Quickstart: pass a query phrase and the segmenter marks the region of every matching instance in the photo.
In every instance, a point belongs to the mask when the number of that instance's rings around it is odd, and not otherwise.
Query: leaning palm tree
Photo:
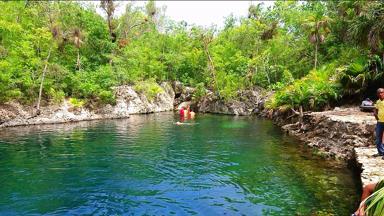
[[[325,37],[330,33],[329,24],[332,20],[327,16],[310,16],[304,21],[306,22],[302,25],[309,31],[309,40],[314,46],[315,48],[314,65],[315,70],[317,68],[318,60],[318,51],[319,45],[325,41]]]

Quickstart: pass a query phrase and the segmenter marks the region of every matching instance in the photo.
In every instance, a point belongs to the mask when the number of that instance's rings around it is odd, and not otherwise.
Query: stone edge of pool
[[[336,108],[330,111],[308,113],[304,116],[302,125],[294,124],[288,124],[282,125],[282,129],[291,135],[296,137],[307,145],[316,149],[320,152],[319,154],[327,158],[333,158],[338,160],[354,162],[361,171],[360,175],[362,184],[364,186],[369,183],[377,181],[384,178],[384,172],[382,168],[384,164],[384,160],[380,157],[371,156],[377,152],[374,142],[374,132],[376,121],[372,113],[361,112],[358,108]]]

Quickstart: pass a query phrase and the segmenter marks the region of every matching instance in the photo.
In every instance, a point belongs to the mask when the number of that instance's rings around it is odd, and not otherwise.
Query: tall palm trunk
[[[204,49],[206,54],[208,58],[208,66],[209,68],[214,81],[213,84],[213,88],[216,89],[219,95],[220,95],[219,91],[218,90],[219,90],[217,86],[216,72],[215,71],[214,63],[209,51],[208,46],[207,44],[204,44]]]
[[[44,79],[45,79],[46,71],[47,71],[48,61],[50,57],[51,53],[51,47],[48,54],[48,55],[45,62],[45,66],[44,67],[42,76],[39,90],[39,94],[37,104],[37,110],[36,114],[39,115],[40,115],[40,105],[42,92]]]
[[[317,68],[317,58],[318,48],[318,44],[316,41],[315,46],[315,56],[314,67],[316,71]]]
[[[81,70],[80,54],[80,49],[78,49],[77,52],[77,61],[76,66],[79,71]]]

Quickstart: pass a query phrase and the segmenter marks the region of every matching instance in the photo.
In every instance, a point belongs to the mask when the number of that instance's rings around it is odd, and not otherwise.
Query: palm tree
[[[42,94],[43,85],[46,73],[47,72],[48,62],[51,55],[51,52],[52,48],[50,48],[46,59],[45,61],[45,65],[43,71],[40,85],[38,99],[37,104],[37,108],[36,115],[40,115],[40,106]]]
[[[373,54],[381,55],[382,60],[384,65],[384,46],[382,41],[384,40],[384,6],[381,2],[373,1],[366,1],[364,5],[359,5],[360,10],[359,11],[355,18],[351,20],[351,24],[349,29],[349,33],[356,41],[360,42],[363,46],[368,46]]]
[[[310,43],[314,45],[315,48],[314,65],[315,70],[317,68],[318,60],[318,51],[319,45],[325,41],[325,37],[330,33],[329,24],[331,21],[330,17],[324,16],[309,16],[305,21],[304,26],[309,32],[309,39]]]
[[[81,28],[74,28],[72,34],[72,36],[73,42],[77,49],[77,56],[76,69],[79,70],[81,69],[80,54],[80,50],[81,46],[83,43],[83,35],[80,29]]]
[[[364,200],[363,200],[361,205],[363,205],[365,206],[364,211],[367,216],[375,216],[384,215],[384,181],[380,181],[376,186],[376,188],[379,188],[372,194]]]

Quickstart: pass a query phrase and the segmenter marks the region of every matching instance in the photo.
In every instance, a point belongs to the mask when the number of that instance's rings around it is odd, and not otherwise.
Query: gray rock
[[[218,96],[211,92],[210,92],[201,100],[197,104],[199,112],[210,113],[215,113],[233,115],[249,115],[253,114],[258,113],[263,109],[263,104],[265,100],[265,96],[263,94],[265,90],[261,89],[257,89],[253,90],[246,90],[238,92],[239,97],[235,99],[227,101],[222,100]]]
[[[354,109],[347,109],[339,108],[333,111],[317,112],[308,113],[303,120],[303,125],[295,124],[288,124],[282,127],[282,129],[302,140],[310,146],[315,147],[327,156],[334,155],[337,159],[346,160],[354,159],[354,147],[370,146],[374,145],[374,130],[376,122],[372,115],[358,111],[358,108]]]
[[[15,102],[11,102],[0,105],[0,127],[42,124],[61,123],[75,121],[93,120],[111,118],[124,118],[129,117],[130,114],[141,113],[148,113],[168,111],[173,110],[173,106],[175,94],[170,84],[166,83],[162,83],[161,86],[163,91],[157,95],[152,101],[148,100],[145,95],[137,94],[131,86],[119,86],[114,88],[116,99],[116,105],[105,105],[92,109],[83,107],[81,108],[76,108],[71,105],[68,100],[64,100],[62,104],[58,105],[52,105],[41,107],[41,115],[36,116],[32,107],[22,105]]]

